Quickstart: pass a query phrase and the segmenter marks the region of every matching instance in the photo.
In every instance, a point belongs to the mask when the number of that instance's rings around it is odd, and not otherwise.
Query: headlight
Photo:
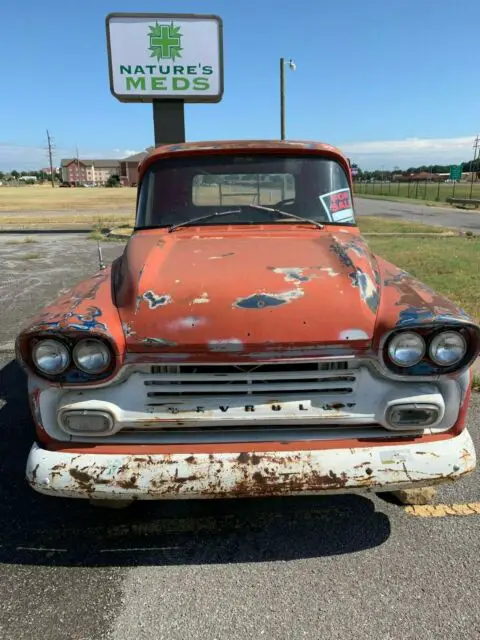
[[[451,366],[461,361],[465,355],[467,349],[467,345],[463,336],[459,333],[455,331],[445,331],[438,334],[432,339],[429,350],[431,359],[437,364],[443,366]]]
[[[38,370],[44,374],[53,375],[58,375],[66,370],[70,363],[70,355],[66,346],[57,340],[51,339],[47,339],[38,341],[33,348],[32,355],[33,362]]]
[[[395,336],[390,342],[388,348],[388,354],[392,362],[396,365],[402,367],[409,367],[418,363],[424,356],[426,347],[423,338],[418,334],[410,332],[404,332]]]
[[[107,369],[110,363],[111,358],[109,348],[102,342],[95,339],[84,339],[77,343],[73,351],[73,359],[76,366],[85,373],[97,374],[101,373]]]

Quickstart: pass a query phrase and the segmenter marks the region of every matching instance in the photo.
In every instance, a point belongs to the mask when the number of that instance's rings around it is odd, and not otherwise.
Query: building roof
[[[92,165],[96,168],[116,168],[119,166],[120,160],[116,159],[86,159],[78,158],[79,163],[85,166],[92,166]],[[61,159],[61,166],[64,167],[69,165],[72,163],[77,163],[77,158],[71,158],[67,159]]]
[[[122,162],[129,162],[136,163],[140,162],[148,155],[148,151],[144,151],[127,157],[122,159]]]

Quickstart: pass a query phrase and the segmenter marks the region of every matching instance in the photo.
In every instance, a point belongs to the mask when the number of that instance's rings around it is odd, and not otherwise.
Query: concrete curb
[[[56,234],[66,234],[79,233],[84,234],[93,232],[94,228],[75,227],[51,228],[53,229],[41,228],[34,228],[28,227],[12,228],[0,227],[0,235],[4,234],[6,235],[10,234],[15,235]]]
[[[125,232],[121,231],[123,230],[119,228],[113,228],[107,235],[111,238],[123,239],[127,239],[131,236],[133,232],[133,228],[129,228],[124,230]]]

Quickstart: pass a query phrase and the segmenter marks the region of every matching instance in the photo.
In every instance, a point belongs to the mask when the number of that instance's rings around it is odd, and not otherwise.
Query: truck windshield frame
[[[281,155],[265,154],[232,154],[188,155],[157,160],[147,170],[139,186],[135,229],[139,230],[175,226],[182,222],[182,226],[261,225],[283,226],[287,223],[296,224],[293,219],[276,215],[267,209],[276,208],[303,218],[307,218],[323,225],[356,226],[353,198],[348,177],[342,165],[335,159],[319,155],[312,156],[289,154]],[[220,216],[208,216],[214,212],[228,212],[232,213]],[[205,220],[197,220],[205,215]],[[250,205],[263,205],[256,208]]]

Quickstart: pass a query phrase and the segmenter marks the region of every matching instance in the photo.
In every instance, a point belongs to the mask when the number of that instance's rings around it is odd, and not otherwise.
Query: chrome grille
[[[149,406],[155,406],[155,398],[193,395],[197,396],[242,395],[288,394],[290,396],[308,391],[313,394],[344,395],[354,393],[357,379],[353,361],[342,360],[340,361],[292,363],[273,363],[253,365],[181,365],[155,365],[151,367],[151,375],[144,380]]]

